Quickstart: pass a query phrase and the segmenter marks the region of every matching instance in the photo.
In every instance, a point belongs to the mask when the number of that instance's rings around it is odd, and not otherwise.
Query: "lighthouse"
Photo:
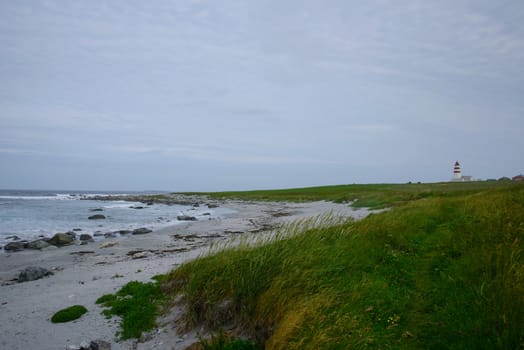
[[[460,163],[457,161],[456,161],[454,166],[453,177],[452,181],[462,181],[462,176],[461,172]]]

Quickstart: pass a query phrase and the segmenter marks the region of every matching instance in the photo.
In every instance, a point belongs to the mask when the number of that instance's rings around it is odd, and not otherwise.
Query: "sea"
[[[0,247],[14,240],[33,240],[43,237],[51,237],[58,232],[74,231],[102,237],[107,233],[123,230],[131,230],[144,227],[154,230],[160,228],[182,223],[177,220],[177,216],[182,215],[194,216],[199,220],[207,220],[221,217],[232,212],[232,210],[220,207],[211,209],[206,206],[195,207],[191,206],[158,204],[147,205],[143,203],[114,200],[95,200],[95,196],[102,195],[143,195],[149,193],[139,192],[95,191],[57,191],[35,190],[0,190]],[[107,218],[102,220],[89,220],[88,216],[102,214]]]

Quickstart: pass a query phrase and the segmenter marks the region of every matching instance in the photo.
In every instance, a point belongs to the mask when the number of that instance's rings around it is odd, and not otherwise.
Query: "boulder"
[[[106,216],[102,214],[94,214],[96,215],[89,216],[88,219],[91,220],[95,220],[106,219]]]
[[[147,234],[152,232],[152,230],[147,228],[139,228],[132,231],[133,236],[134,235]]]
[[[198,220],[195,218],[197,217],[185,215],[179,215],[178,217],[177,215],[177,220],[180,221],[194,221]]]
[[[23,282],[36,280],[47,276],[53,275],[53,272],[41,267],[30,266],[21,271],[18,278],[18,282]]]
[[[94,208],[89,210],[92,212],[100,212],[104,210],[101,208]]]
[[[132,231],[128,230],[118,230],[120,231],[116,231],[121,235],[126,235],[132,233]]]
[[[35,249],[40,250],[46,248],[50,246],[49,242],[48,244],[44,239],[40,239],[38,240],[32,241],[26,244],[26,248],[29,249]]]
[[[74,239],[75,238],[71,235],[66,233],[56,233],[52,238],[47,241],[50,244],[56,246],[63,246],[68,245],[73,243]]]
[[[207,204],[207,207],[211,209],[211,208],[215,208],[220,207],[216,204]]]
[[[18,242],[11,242],[5,245],[4,248],[5,251],[20,251],[24,249],[25,247],[26,242],[20,241],[16,241]]]

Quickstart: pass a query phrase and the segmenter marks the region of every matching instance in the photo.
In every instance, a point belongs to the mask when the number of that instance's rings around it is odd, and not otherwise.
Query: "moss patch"
[[[54,314],[51,319],[51,322],[56,323],[62,323],[69,322],[75,320],[79,318],[88,311],[84,306],[80,305],[73,305],[73,306],[63,309]]]

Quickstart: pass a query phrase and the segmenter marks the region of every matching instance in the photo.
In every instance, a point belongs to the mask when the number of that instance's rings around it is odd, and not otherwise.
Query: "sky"
[[[429,182],[447,181],[452,178],[454,161],[460,160],[463,174],[485,179],[524,174],[524,2],[520,0],[359,1],[339,0],[227,0],[215,1],[193,0],[111,0],[104,1],[0,0],[0,189],[32,189],[212,191],[300,187],[331,184]]]

